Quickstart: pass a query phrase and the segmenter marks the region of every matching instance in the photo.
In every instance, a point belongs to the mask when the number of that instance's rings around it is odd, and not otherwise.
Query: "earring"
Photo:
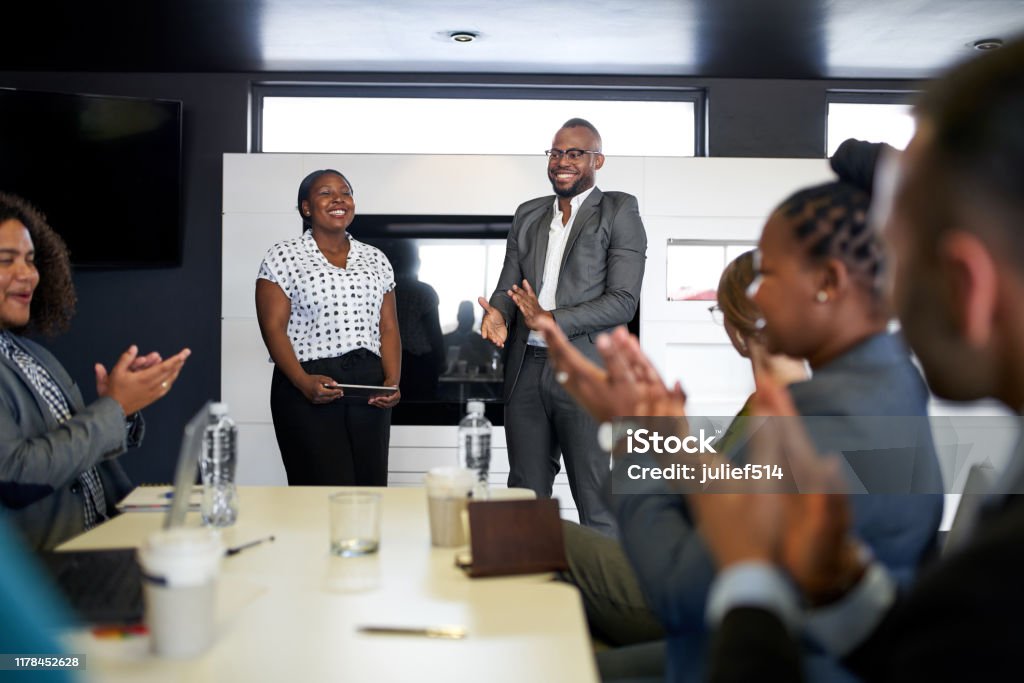
[[[819,303],[825,303],[829,300],[829,296],[825,290],[819,290],[816,295],[816,301]]]
[[[308,211],[306,211],[305,214],[306,216],[310,216],[310,212]]]

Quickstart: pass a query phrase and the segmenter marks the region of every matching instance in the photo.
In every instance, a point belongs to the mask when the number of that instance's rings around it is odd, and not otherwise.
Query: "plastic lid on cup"
[[[438,467],[430,470],[425,477],[425,484],[429,496],[436,497],[467,496],[472,490],[477,480],[477,472],[471,469],[456,467]]]
[[[219,535],[213,530],[206,528],[173,528],[152,534],[138,550],[138,560],[147,579],[173,587],[202,585],[217,576],[224,551]]]
[[[483,415],[485,410],[485,405],[483,401],[479,400],[471,400],[467,402],[467,414],[476,414]]]

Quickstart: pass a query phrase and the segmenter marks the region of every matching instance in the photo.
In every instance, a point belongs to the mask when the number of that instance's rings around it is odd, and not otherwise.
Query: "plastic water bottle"
[[[210,421],[205,431],[202,456],[200,460],[200,467],[203,485],[203,495],[201,507],[201,514],[204,525],[215,527],[225,527],[233,525],[237,519],[238,511],[238,502],[235,481],[235,473],[237,462],[237,427],[228,414],[228,406],[224,403],[212,403],[210,409]]]
[[[458,429],[458,452],[460,465],[477,471],[477,482],[473,490],[473,498],[480,500],[488,498],[488,475],[491,457],[491,440],[492,424],[484,415],[484,401],[470,400],[467,404],[467,415],[460,421]]]

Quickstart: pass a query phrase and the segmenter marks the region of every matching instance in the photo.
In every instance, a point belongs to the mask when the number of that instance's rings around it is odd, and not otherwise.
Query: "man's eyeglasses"
[[[601,154],[601,151],[591,150],[586,150],[575,148],[564,150],[553,148],[544,151],[551,161],[560,161],[563,157],[567,157],[571,161],[577,161],[582,158],[585,154]]]
[[[714,323],[720,325],[724,325],[724,313],[720,305],[716,304],[709,307],[708,310]]]

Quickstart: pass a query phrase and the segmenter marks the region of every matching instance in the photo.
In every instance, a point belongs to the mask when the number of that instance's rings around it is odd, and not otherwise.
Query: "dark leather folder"
[[[464,568],[471,577],[479,577],[537,573],[567,569],[562,529],[557,500],[550,499],[534,500],[506,500],[470,502],[468,508],[472,559]]]

